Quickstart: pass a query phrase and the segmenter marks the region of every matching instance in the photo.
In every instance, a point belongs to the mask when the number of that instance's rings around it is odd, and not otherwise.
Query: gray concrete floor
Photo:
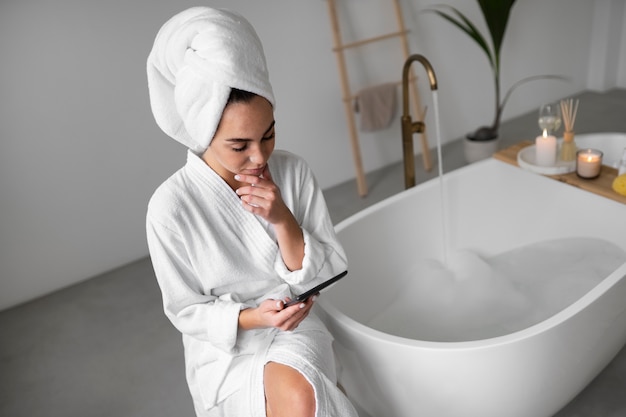
[[[192,417],[194,413],[185,382],[180,336],[163,315],[159,291],[148,258],[131,264],[17,307],[0,312],[0,416],[15,417],[79,417],[140,417]],[[626,347],[594,381],[554,417],[626,417]],[[353,180],[324,191],[332,218],[335,223],[403,189],[402,167],[399,163],[368,174],[369,194],[364,198],[358,197]],[[589,92],[578,95],[581,101],[577,123],[577,133],[604,132],[626,132],[626,90],[613,90],[602,94]],[[536,112],[505,122],[501,129],[502,147],[536,136]],[[465,165],[461,141],[456,141],[445,146],[443,152],[445,173]],[[418,157],[416,174],[418,183],[433,178],[437,171],[436,167],[429,173],[424,172]]]

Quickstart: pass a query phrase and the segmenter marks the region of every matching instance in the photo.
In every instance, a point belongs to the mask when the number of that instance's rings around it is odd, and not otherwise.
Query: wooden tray
[[[612,184],[617,175],[617,169],[603,165],[599,176],[594,179],[585,179],[578,177],[575,172],[563,174],[551,175],[545,175],[548,177],[616,201],[626,205],[626,196],[622,196],[612,190]],[[526,140],[499,151],[493,155],[494,158],[515,166],[519,166],[517,162],[517,155],[520,150],[533,144],[533,142]]]

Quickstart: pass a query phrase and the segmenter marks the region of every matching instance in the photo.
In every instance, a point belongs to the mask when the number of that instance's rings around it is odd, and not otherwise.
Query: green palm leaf
[[[511,10],[516,0],[477,0],[488,27],[491,37],[494,49],[496,55],[499,55],[501,47],[503,41]]]
[[[496,60],[489,47],[489,45],[483,35],[478,30],[472,22],[457,9],[451,6],[443,5],[435,5],[434,8],[424,10],[426,11],[435,13],[459,28],[474,40],[486,54],[491,65],[495,68]],[[445,12],[440,9],[450,9],[457,17]]]

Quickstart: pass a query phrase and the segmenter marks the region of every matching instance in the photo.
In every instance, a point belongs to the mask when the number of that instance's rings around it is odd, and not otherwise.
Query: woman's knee
[[[299,371],[286,365],[272,362],[265,365],[264,377],[265,391],[268,413],[272,417],[294,416],[303,417],[313,417],[315,414],[315,398],[314,389],[308,381]]]

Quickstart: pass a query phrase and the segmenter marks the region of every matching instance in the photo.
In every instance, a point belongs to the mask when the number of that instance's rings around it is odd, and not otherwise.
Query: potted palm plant
[[[501,49],[509,18],[515,0],[477,0],[489,32],[491,43],[487,42],[486,38],[466,16],[454,7],[443,5],[437,5],[433,6],[425,11],[435,13],[457,27],[475,41],[488,58],[493,77],[495,92],[495,114],[491,125],[481,127],[465,136],[465,155],[470,163],[488,157],[497,149],[499,136],[498,134],[503,110],[513,90],[522,84],[533,80],[549,78],[564,78],[553,75],[538,75],[525,78],[512,85],[501,100],[500,67]]]

